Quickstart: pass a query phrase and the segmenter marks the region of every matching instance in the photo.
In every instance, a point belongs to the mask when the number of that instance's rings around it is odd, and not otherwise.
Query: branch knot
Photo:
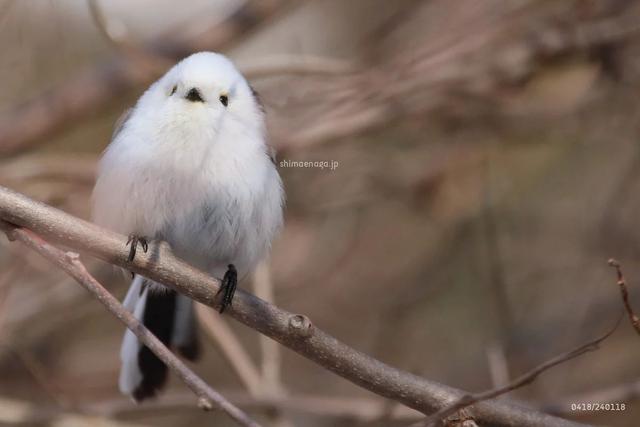
[[[211,411],[213,408],[212,402],[207,398],[205,397],[200,397],[198,400],[197,406],[201,409],[205,411]]]
[[[312,330],[313,326],[310,320],[307,316],[300,314],[294,314],[289,317],[288,323],[290,331],[297,335],[300,338],[306,339],[312,335]]]

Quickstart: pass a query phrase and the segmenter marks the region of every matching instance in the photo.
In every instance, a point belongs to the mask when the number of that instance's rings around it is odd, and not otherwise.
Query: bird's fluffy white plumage
[[[180,62],[144,93],[106,151],[100,163],[98,179],[94,191],[94,218],[97,223],[124,234],[135,234],[168,241],[177,255],[221,278],[230,262],[235,264],[241,276],[250,271],[265,253],[282,222],[282,189],[279,176],[269,157],[268,148],[265,142],[263,113],[245,79],[224,56],[212,53],[197,53]],[[200,90],[205,102],[193,103],[183,97],[193,86]],[[227,108],[218,100],[221,93],[229,97]]]
[[[94,191],[94,218],[97,223],[125,235],[131,234],[167,241],[178,256],[219,278],[223,276],[228,264],[235,264],[240,277],[251,271],[267,251],[282,222],[283,193],[280,178],[271,160],[265,138],[263,112],[250,86],[227,58],[218,54],[206,52],[192,55],[176,65],[144,93],[114,136],[99,165],[98,177]],[[140,346],[128,331],[123,344],[122,358],[124,365],[120,383],[122,390],[129,393],[134,383],[139,380],[127,365]],[[140,318],[146,293],[131,289],[134,294],[127,302]],[[192,102],[186,98],[192,88],[197,88],[204,102]],[[228,106],[221,102],[220,96],[228,97]],[[132,288],[141,286],[141,282],[133,282]]]

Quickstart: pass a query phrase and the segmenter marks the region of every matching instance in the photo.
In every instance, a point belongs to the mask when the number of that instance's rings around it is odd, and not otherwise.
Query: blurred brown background
[[[620,259],[631,288],[631,302],[640,307],[640,232],[634,224],[640,210],[639,84],[640,72],[640,2],[629,0],[440,0],[204,1],[78,1],[0,0],[0,184],[87,219],[96,161],[109,140],[114,121],[167,66],[194,49],[215,49],[230,54],[260,93],[266,107],[271,139],[281,161],[337,161],[337,169],[281,167],[287,195],[286,227],[256,282],[243,283],[290,311],[307,314],[317,325],[349,344],[388,363],[462,389],[476,391],[499,385],[549,358],[597,336],[613,323],[622,305],[607,258]],[[169,392],[150,405],[135,406],[117,394],[118,353],[123,327],[77,284],[33,254],[1,238],[0,243],[0,425],[232,426],[224,415],[200,413],[185,387],[173,378]],[[234,334],[218,339],[213,332],[226,325],[204,310],[210,326],[201,328],[207,355],[195,368],[201,376],[270,426],[401,426],[415,420],[415,413],[387,403],[231,321],[226,324]],[[551,370],[508,398],[588,423],[633,427],[640,423],[640,340],[626,320],[602,348]],[[111,267],[84,257],[91,271],[121,299],[128,285]],[[255,368],[243,381],[229,360],[229,342],[240,341]],[[626,402],[626,411],[571,412],[571,403]]]

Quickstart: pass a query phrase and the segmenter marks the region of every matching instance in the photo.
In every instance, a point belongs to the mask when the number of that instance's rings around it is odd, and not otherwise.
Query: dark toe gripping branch
[[[236,268],[233,264],[229,264],[227,270],[224,275],[218,294],[222,291],[223,295],[219,310],[221,314],[224,312],[227,307],[231,305],[237,286],[238,277]]]
[[[135,259],[138,243],[142,246],[143,251],[146,253],[148,250],[148,243],[146,238],[142,236],[138,236],[134,234],[130,234],[127,241],[126,246],[130,246],[130,250],[128,258],[128,261],[131,262]]]

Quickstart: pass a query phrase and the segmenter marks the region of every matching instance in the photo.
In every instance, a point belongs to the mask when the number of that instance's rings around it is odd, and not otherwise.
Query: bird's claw
[[[145,254],[148,250],[148,243],[145,237],[138,236],[134,234],[130,234],[128,238],[126,246],[130,246],[128,261],[132,262],[135,258],[136,253],[138,244],[140,244]]]
[[[224,275],[221,285],[217,293],[223,292],[222,300],[220,304],[219,312],[222,314],[227,307],[231,305],[236,290],[237,284],[237,270],[233,264],[229,264],[227,270]]]

